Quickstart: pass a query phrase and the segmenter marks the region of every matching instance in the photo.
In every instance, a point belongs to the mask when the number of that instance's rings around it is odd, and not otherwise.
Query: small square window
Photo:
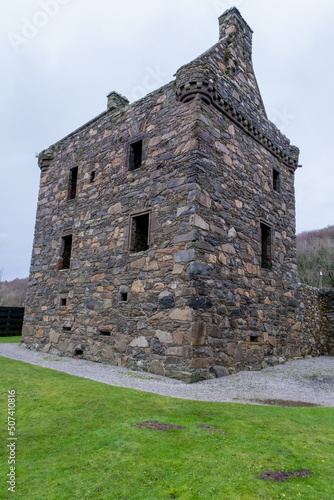
[[[76,198],[77,188],[78,171],[78,167],[73,167],[75,168],[70,169],[69,179],[68,198],[68,199],[72,199]]]
[[[100,335],[105,336],[111,336],[111,332],[110,330],[106,330],[102,329],[104,330],[99,330]]]
[[[67,299],[65,298],[61,298],[60,303],[61,306],[64,307],[67,305]]]
[[[129,170],[135,170],[141,167],[142,163],[142,140],[140,140],[130,144],[129,155]]]
[[[131,217],[130,232],[130,240],[129,249],[134,252],[146,251],[149,247],[149,236],[150,214],[146,213],[141,215]]]
[[[126,293],[120,293],[120,301],[123,302],[127,302],[128,300],[128,294]]]
[[[275,169],[273,169],[273,190],[277,192],[280,192],[280,173]]]

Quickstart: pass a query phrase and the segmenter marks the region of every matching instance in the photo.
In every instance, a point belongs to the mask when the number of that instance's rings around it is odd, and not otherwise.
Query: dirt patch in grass
[[[251,399],[248,401],[252,402],[267,405],[273,406],[294,407],[320,407],[320,405],[312,403],[305,402],[299,401],[286,400],[276,399]]]
[[[215,433],[219,433],[224,435],[227,436],[227,434],[221,429],[216,428],[205,424],[200,424],[202,425],[198,425],[198,428],[206,430],[210,433],[212,434]]]
[[[147,420],[149,421],[140,422],[135,425],[136,427],[141,428],[145,428],[153,430],[164,431],[166,431],[170,429],[175,429],[179,430],[181,429],[185,429],[185,427],[166,423],[160,423],[157,421]]]
[[[170,429],[174,429],[178,430],[185,429],[185,427],[166,423],[160,423],[157,421],[148,420],[146,421],[137,423],[134,427],[162,431],[166,431]],[[205,430],[211,434],[215,433],[219,433],[227,436],[224,430],[205,424],[200,424],[197,428]]]
[[[307,477],[312,474],[313,474],[313,470],[301,470],[296,472],[280,470],[278,471],[267,471],[260,475],[259,478],[268,481],[283,482],[293,477],[299,477],[297,478]]]

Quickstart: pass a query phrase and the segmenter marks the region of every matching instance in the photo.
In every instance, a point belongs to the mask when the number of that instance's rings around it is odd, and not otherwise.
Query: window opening
[[[271,227],[266,224],[262,223],[261,224],[261,267],[264,268],[271,268],[272,260],[272,232]]]
[[[61,306],[66,306],[67,304],[67,299],[65,298],[61,298]]]
[[[273,169],[273,187],[274,191],[279,192],[280,192],[280,173],[275,169]]]
[[[111,331],[101,330],[99,331],[100,335],[107,336],[111,336]]]
[[[63,326],[63,331],[70,332],[71,332],[71,327]]]
[[[149,234],[149,213],[141,215],[132,217],[131,222],[131,243],[130,250],[137,252],[143,251],[148,249],[149,245],[148,246]]]
[[[129,162],[129,170],[135,170],[141,167],[142,163],[142,140],[140,140],[131,144],[130,143]]]
[[[69,186],[68,193],[68,197],[69,199],[73,199],[76,197],[77,185],[78,171],[78,167],[73,167],[75,168],[70,169]]]
[[[91,171],[90,176],[90,183],[93,183],[95,181],[96,171]]]
[[[252,343],[256,343],[260,341],[259,340],[257,336],[251,336],[250,338],[250,342]]]
[[[127,302],[128,300],[128,294],[126,293],[121,293],[120,296],[120,301],[123,302]]]
[[[68,269],[70,268],[70,264],[72,248],[72,235],[67,235],[69,236],[65,236],[62,238],[63,242],[63,247],[62,262],[61,269]]]

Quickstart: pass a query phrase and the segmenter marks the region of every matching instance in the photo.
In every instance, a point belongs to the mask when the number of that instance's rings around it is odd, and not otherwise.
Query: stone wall
[[[299,311],[299,322],[302,338],[305,348],[305,353],[311,355],[334,355],[334,289],[318,289],[304,285],[300,285],[298,289],[298,297],[300,302]]]
[[[233,123],[216,108],[198,100],[197,107],[199,146],[201,153],[197,168],[197,181],[201,189],[202,202],[196,217],[196,223],[200,238],[194,243],[198,256],[196,279],[197,295],[203,299],[198,304],[198,312],[207,330],[207,337],[200,347],[193,348],[193,355],[199,364],[218,376],[246,369],[257,369],[302,355],[297,318],[298,303],[295,289],[297,267],[296,262],[294,204],[294,175],[290,168],[274,157],[270,152],[248,136],[242,128]],[[273,260],[269,269],[262,268],[259,244],[259,226],[263,219],[272,227],[273,239]],[[280,172],[280,188],[278,192],[273,189],[273,169]],[[285,147],[284,138],[280,147]]]
[[[196,323],[197,311],[188,305],[195,292],[187,270],[196,260],[196,251],[190,247],[198,237],[195,223],[196,203],[191,204],[186,218],[180,219],[186,199],[193,199],[197,186],[194,179],[196,154],[198,143],[193,118],[193,106],[175,105],[174,85],[169,85],[134,104],[116,112],[107,112],[41,154],[40,163],[42,169],[36,227],[24,330],[25,343],[37,343],[45,350],[53,349],[71,355],[78,354],[97,361],[109,361],[118,364],[172,376],[177,372],[182,379],[183,366],[191,371],[191,349],[192,335],[199,336],[200,326]],[[142,211],[150,213],[150,246],[147,251],[131,252],[128,245],[130,216]],[[140,169],[128,171],[129,144],[140,137],[143,141],[143,161]],[[73,234],[73,244],[70,269],[59,269],[62,236]],[[69,170],[78,165],[78,185],[75,199],[68,200],[68,184]],[[121,294],[127,294],[127,301],[121,302]],[[94,182],[90,181],[91,171],[95,171]]]

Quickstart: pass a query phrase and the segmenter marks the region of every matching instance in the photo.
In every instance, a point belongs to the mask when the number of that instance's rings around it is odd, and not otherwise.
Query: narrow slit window
[[[261,267],[264,268],[271,268],[272,264],[272,228],[266,224],[262,223],[261,224]]]
[[[280,192],[280,173],[275,169],[273,169],[273,190],[277,192]]]
[[[61,306],[64,307],[67,305],[67,299],[65,298],[61,298]]]
[[[76,198],[77,188],[78,171],[78,167],[73,167],[75,168],[70,169],[69,183],[68,195],[68,199],[72,199]]]
[[[63,249],[60,269],[69,269],[70,267],[71,256],[72,250],[72,235],[69,235],[62,238]]]
[[[141,167],[142,163],[142,140],[140,140],[131,144],[130,143],[129,160],[129,170],[135,170]]]
[[[131,226],[130,231],[131,229],[130,242],[130,250],[135,252],[146,251],[149,247],[149,223],[150,217],[149,213],[141,215],[131,217]]]
[[[90,176],[90,183],[93,183],[95,180],[96,175],[96,171],[94,170],[95,171],[91,171]]]

